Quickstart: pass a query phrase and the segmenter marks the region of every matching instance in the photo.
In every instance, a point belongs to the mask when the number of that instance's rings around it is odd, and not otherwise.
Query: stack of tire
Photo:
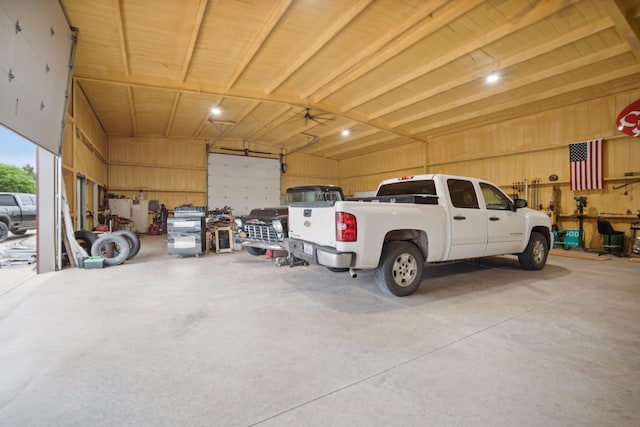
[[[92,256],[100,256],[104,258],[105,265],[112,266],[121,264],[137,255],[140,249],[140,239],[136,234],[128,230],[120,230],[98,236],[97,234],[87,230],[81,230],[75,232],[76,241]]]

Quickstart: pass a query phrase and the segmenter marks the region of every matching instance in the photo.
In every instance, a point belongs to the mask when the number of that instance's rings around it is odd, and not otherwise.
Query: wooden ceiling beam
[[[294,134],[280,145],[279,148],[288,152],[295,151],[309,145],[317,146],[321,144],[324,139],[331,138],[335,138],[338,132],[333,129],[330,129],[322,133],[307,129],[298,129],[298,132]],[[309,143],[312,137],[316,137],[319,138],[320,142],[314,143]],[[301,140],[306,138],[307,142],[303,144]]]
[[[260,101],[249,101],[246,107],[238,114],[234,117],[235,120],[238,125],[257,108],[261,103]]]
[[[323,33],[317,36],[314,43],[305,51],[297,55],[297,59],[265,90],[266,94],[270,94],[279,87],[292,75],[331,40],[366,8],[373,0],[358,0],[351,8],[341,15],[337,21]]]
[[[331,158],[334,156],[339,156],[357,149],[361,149],[365,147],[369,147],[380,144],[396,140],[404,139],[398,135],[385,133],[384,135],[377,137],[373,137],[356,141],[343,141],[339,146],[322,150],[316,150],[312,153],[305,150],[305,153],[309,154],[313,154],[318,156]]]
[[[616,30],[623,40],[625,40],[635,51],[640,51],[640,26],[637,21],[637,16],[638,10],[637,3],[634,3],[622,0],[603,0],[596,2],[598,6],[602,8],[605,13],[609,15],[616,25]]]
[[[170,115],[167,121],[167,125],[165,131],[165,137],[168,137],[169,134],[174,120],[177,107],[181,94],[180,92],[176,92],[172,105],[170,113]]]
[[[513,99],[509,101],[474,110],[461,115],[451,116],[440,121],[413,129],[410,133],[415,135],[416,134],[427,132],[450,125],[463,122],[499,112],[504,111],[572,92],[623,78],[640,73],[640,64],[635,64],[630,66],[586,79],[573,82],[559,87],[555,87],[520,98]]]
[[[347,111],[372,100],[416,79],[426,74],[442,67],[476,50],[480,49],[484,46],[495,42],[507,36],[532,25],[564,9],[570,5],[576,2],[576,0],[553,0],[543,3],[535,8],[515,22],[508,22],[478,38],[463,44],[457,48],[452,50],[447,54],[439,57],[435,60],[413,70],[386,84],[379,86],[376,90],[368,91],[364,96],[355,99],[342,107],[342,112]],[[531,7],[527,3],[527,7]]]
[[[261,137],[272,131],[277,127],[281,125],[292,117],[286,114],[294,108],[290,105],[283,105],[275,111],[274,114],[267,118],[265,125],[261,127],[258,131],[250,136],[250,140],[257,140]]]
[[[374,140],[369,140],[360,145],[348,147],[341,150],[335,150],[326,154],[326,157],[338,160],[341,160],[371,153],[380,150],[386,149],[397,146],[414,143],[416,141],[404,140],[396,135],[390,135]]]
[[[290,6],[293,0],[280,0],[278,4],[273,8],[271,13],[262,27],[261,31],[256,36],[242,58],[237,65],[226,87],[226,90],[231,90],[239,78],[244,72],[246,68],[252,61],[255,56],[282,17]]]
[[[334,149],[346,143],[352,143],[356,141],[372,137],[374,135],[379,134],[384,131],[368,126],[363,129],[359,129],[357,133],[355,131],[349,138],[345,138],[340,135],[339,132],[333,132],[336,138],[335,140],[323,143],[321,137],[321,142],[306,152],[323,155],[319,153]],[[351,127],[355,127],[355,125]]]
[[[118,34],[120,43],[120,47],[122,58],[124,71],[124,75],[128,78],[130,74],[129,55],[128,48],[126,41],[126,36],[124,26],[124,21],[121,3],[122,0],[113,0],[113,4],[115,9],[116,21],[118,29]]]
[[[630,47],[624,42],[619,45],[584,56],[578,58],[535,73],[525,75],[518,79],[507,82],[486,91],[480,91],[465,97],[445,104],[441,104],[436,107],[410,116],[406,116],[399,120],[389,123],[389,127],[397,127],[463,106],[501,94],[506,93],[531,84],[563,74],[622,54],[630,51]]]
[[[185,81],[192,62],[193,55],[200,31],[204,18],[208,3],[208,0],[199,0],[198,6],[195,19],[194,26],[189,39],[189,43],[186,54],[184,62],[181,70],[180,79],[181,83]]]
[[[437,12],[433,11],[426,16],[431,20],[421,25],[415,24],[409,29],[399,34],[393,33],[397,37],[385,47],[376,46],[379,50],[370,53],[366,60],[351,68],[326,86],[313,93],[311,98],[314,103],[318,103],[369,72],[375,69],[412,46],[424,38],[450,23],[460,16],[468,12],[480,4],[484,0],[472,0],[465,2],[448,2],[447,8]],[[401,28],[405,28],[404,23]]]
[[[192,136],[193,138],[197,138],[207,124],[208,123],[210,123],[209,120],[211,116],[211,112],[207,111],[203,116],[198,127]],[[220,97],[214,101],[213,105],[219,105],[222,101],[223,99],[224,98]]]
[[[421,21],[427,18],[450,0],[435,0],[428,3],[413,13],[401,23],[390,30],[382,33],[380,38],[374,40],[364,49],[352,56],[339,67],[314,83],[314,86],[301,93],[301,97],[305,99],[311,96],[320,89],[343,74],[354,68],[357,64],[372,56],[386,45],[409,30]],[[317,101],[322,99],[313,99]]]
[[[584,26],[529,49],[524,50],[508,58],[501,59],[500,64],[500,70],[525,62],[531,59],[568,45],[582,39],[610,28],[615,24],[608,18],[604,18]],[[416,95],[402,100],[394,104],[389,105],[368,115],[367,119],[372,120],[394,112],[465,84],[480,78],[484,77],[492,71],[495,71],[495,63],[491,65],[479,68],[459,77],[450,80],[438,86]]]
[[[133,88],[131,87],[127,87],[127,92],[129,108],[131,119],[132,125],[133,137],[137,136],[137,123],[135,109],[135,105],[133,93]]]

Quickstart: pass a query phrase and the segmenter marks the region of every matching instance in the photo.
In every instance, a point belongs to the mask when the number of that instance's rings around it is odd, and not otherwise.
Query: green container
[[[84,260],[84,268],[87,269],[93,269],[104,268],[104,258],[100,256],[91,256],[93,257],[89,257]]]
[[[607,235],[603,235],[603,245],[604,249],[609,251],[613,253],[618,253],[623,252],[624,240],[624,233],[617,233],[615,234]],[[606,247],[610,245],[612,247]]]

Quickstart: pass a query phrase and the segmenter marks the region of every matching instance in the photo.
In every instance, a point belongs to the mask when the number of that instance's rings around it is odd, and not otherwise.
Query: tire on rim
[[[418,247],[411,243],[403,241],[393,241],[384,245],[380,261],[378,266],[375,271],[375,280],[379,288],[386,293],[401,297],[410,295],[416,291],[422,280],[424,269],[424,256]]]
[[[99,237],[92,246],[91,251],[91,256],[102,256],[106,265],[118,265],[123,263],[129,255],[130,250],[128,241],[124,236],[113,234],[109,234]],[[113,245],[113,256],[108,256],[111,251],[110,245]]]
[[[117,230],[111,234],[121,235],[125,237],[129,244],[130,251],[129,255],[126,259],[130,259],[137,255],[139,251],[141,246],[139,237],[134,232],[127,230]]]
[[[258,256],[263,255],[266,253],[266,250],[264,249],[253,247],[247,246],[246,249],[248,253],[254,256]]]
[[[524,252],[518,254],[518,260],[522,268],[529,270],[540,270],[545,266],[549,250],[547,242],[543,235],[538,232],[532,232],[530,238],[529,242]]]
[[[74,232],[74,236],[76,240],[85,251],[89,254],[91,253],[91,248],[92,246],[98,238],[96,234],[90,231],[86,230],[79,230]]]
[[[0,242],[4,242],[8,237],[9,230],[8,226],[4,222],[0,221]]]

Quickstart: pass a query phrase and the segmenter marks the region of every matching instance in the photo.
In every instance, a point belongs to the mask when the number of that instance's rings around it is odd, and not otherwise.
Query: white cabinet
[[[132,213],[131,218],[134,223],[134,231],[137,231],[139,233],[147,233],[149,228],[149,200],[141,200],[139,201],[133,201],[132,208]]]
[[[119,217],[128,219],[132,221],[131,231],[135,231],[141,233],[147,233],[149,226],[149,200],[117,199],[109,199],[109,208],[112,215],[116,215]]]

